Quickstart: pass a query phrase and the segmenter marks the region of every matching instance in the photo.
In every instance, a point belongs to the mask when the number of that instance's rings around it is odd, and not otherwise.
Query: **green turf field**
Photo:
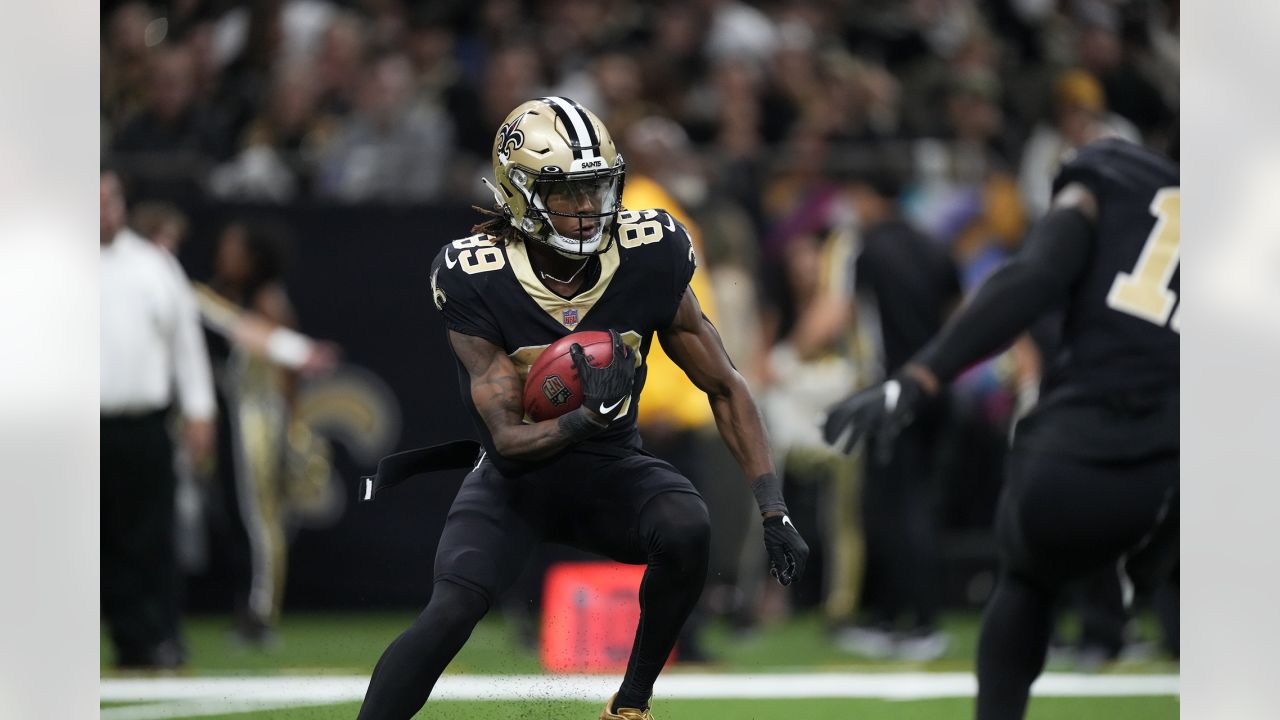
[[[281,625],[279,647],[264,650],[240,648],[230,637],[231,620],[215,616],[188,618],[185,629],[190,652],[189,675],[242,674],[368,674],[388,643],[414,620],[414,613],[379,613],[357,614],[300,613],[286,616]],[[979,622],[977,613],[954,613],[943,616],[942,628],[951,635],[951,645],[942,659],[925,663],[905,663],[867,660],[843,653],[829,642],[820,619],[811,614],[765,628],[746,637],[734,636],[724,624],[711,623],[705,635],[706,648],[718,661],[695,667],[697,672],[766,672],[786,670],[889,670],[972,671]],[[500,617],[485,618],[449,669],[450,673],[525,674],[540,672],[536,651],[523,647]],[[1109,672],[1177,673],[1177,662],[1157,659],[1120,663],[1108,668]],[[105,676],[110,676],[111,647],[105,635],[101,639],[101,666]],[[1149,618],[1139,618],[1143,636],[1154,637],[1155,633]],[[1048,669],[1068,671],[1072,668],[1051,662]]]
[[[358,683],[360,689],[386,644],[414,619],[413,613],[379,614],[290,614],[282,624],[279,646],[268,650],[242,648],[231,639],[229,619],[221,617],[191,617],[185,626],[192,658],[189,667],[169,680],[263,678],[321,676]],[[738,637],[723,625],[710,626],[705,642],[716,663],[693,666],[676,664],[665,675],[768,673],[936,673],[972,673],[977,631],[977,614],[947,615],[943,627],[953,638],[945,657],[929,663],[873,662],[846,655],[828,641],[820,620],[809,615]],[[656,720],[819,720],[840,718],[922,720],[971,717],[971,697],[918,700],[884,700],[861,697],[772,700],[709,700],[657,697],[655,703]],[[354,718],[359,704],[348,701],[360,695],[347,695],[338,702],[299,707],[296,701],[256,707],[245,701],[235,708],[219,702],[114,698],[102,704],[103,720],[154,720],[195,717],[234,720]],[[1087,717],[1091,720],[1175,720],[1179,715],[1176,695],[1146,697],[1034,697],[1029,718],[1047,720]],[[449,670],[449,674],[534,675],[541,673],[535,652],[521,645],[499,617],[483,621]],[[597,718],[603,697],[596,701],[558,700],[536,702],[439,700],[418,717],[449,720]],[[1102,670],[1106,675],[1177,675],[1177,663],[1156,659],[1115,664]],[[109,644],[103,637],[101,658],[104,681],[150,680],[149,676],[123,675],[111,670]],[[1072,672],[1074,667],[1051,662],[1049,671]]]
[[[971,717],[973,701],[954,699],[915,701],[900,701],[811,699],[806,700],[736,701],[676,700],[654,703],[655,720],[851,720],[946,720]],[[1175,720],[1178,716],[1177,698],[1033,698],[1027,720]],[[417,718],[433,720],[596,720],[602,705],[578,702],[553,702],[530,704],[443,701],[431,703]],[[359,704],[347,704],[222,715],[200,715],[207,720],[350,720],[356,716]]]

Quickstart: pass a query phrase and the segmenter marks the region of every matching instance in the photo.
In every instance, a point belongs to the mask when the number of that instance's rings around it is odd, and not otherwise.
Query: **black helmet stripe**
[[[551,96],[540,98],[552,108],[568,130],[573,136],[571,145],[575,159],[588,159],[597,157],[596,149],[598,142],[595,137],[595,132],[589,119],[577,104],[564,98]]]
[[[581,105],[571,98],[563,98],[574,108],[581,114],[586,127],[591,147],[596,148],[600,147],[600,140],[596,131],[595,127],[586,111]]]

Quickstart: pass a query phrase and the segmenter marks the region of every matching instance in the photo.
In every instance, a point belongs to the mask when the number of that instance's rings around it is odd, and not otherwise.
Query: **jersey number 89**
[[[500,269],[505,266],[505,259],[500,249],[494,246],[494,240],[482,234],[478,234],[454,241],[452,247],[459,250],[455,261],[446,254],[446,263],[451,267],[456,263],[461,265],[463,270],[469,274],[476,274]]]

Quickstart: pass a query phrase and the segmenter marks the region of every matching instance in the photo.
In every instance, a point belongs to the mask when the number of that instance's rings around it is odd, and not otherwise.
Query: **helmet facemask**
[[[579,258],[606,251],[610,245],[617,216],[621,209],[621,200],[625,175],[625,164],[619,157],[614,167],[592,171],[571,173],[553,172],[530,173],[520,168],[511,169],[512,174],[520,173],[530,176],[525,183],[512,182],[519,187],[528,188],[526,217],[522,229],[529,237],[546,244],[562,254]]]

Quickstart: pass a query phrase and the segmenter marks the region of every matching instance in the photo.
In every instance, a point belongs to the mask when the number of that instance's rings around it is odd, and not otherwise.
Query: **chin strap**
[[[494,197],[495,202],[498,207],[509,213],[507,203],[503,201],[503,200],[498,187],[486,177],[482,177],[481,182],[490,190]]]
[[[588,260],[595,255],[592,253],[573,253],[560,249],[549,243],[546,244],[552,249],[552,251],[564,258],[570,260]]]

